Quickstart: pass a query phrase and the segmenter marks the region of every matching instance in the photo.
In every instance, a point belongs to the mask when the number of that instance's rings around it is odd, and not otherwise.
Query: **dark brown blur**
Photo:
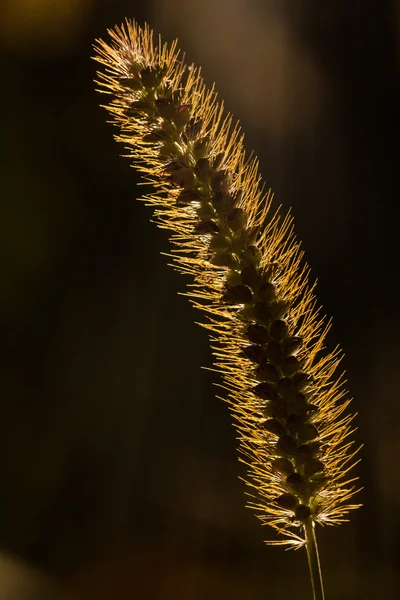
[[[364,490],[359,498],[365,506],[351,515],[351,523],[336,529],[319,529],[319,542],[328,600],[393,600],[397,596],[395,542],[399,534],[399,433],[400,411],[399,231],[396,206],[399,201],[399,116],[400,10],[395,0],[142,0],[1,0],[0,9],[1,104],[0,305],[0,598],[7,600],[128,600],[181,600],[311,598],[305,551],[287,552],[263,544],[276,534],[262,527],[245,505],[244,468],[237,460],[235,435],[225,404],[216,398],[218,377],[200,366],[212,367],[206,333],[194,323],[201,318],[182,295],[186,280],[167,266],[168,236],[150,222],[151,211],[134,198],[148,190],[137,185],[139,177],[123,158],[94,88],[95,64],[90,58],[92,41],[128,16],[147,22],[168,41],[178,37],[188,60],[202,65],[207,83],[215,82],[228,108],[241,120],[248,149],[258,153],[263,174],[279,203],[293,208],[298,236],[302,240],[325,312],[335,318],[329,344],[341,343],[358,427],[356,440],[365,444],[358,471]]]

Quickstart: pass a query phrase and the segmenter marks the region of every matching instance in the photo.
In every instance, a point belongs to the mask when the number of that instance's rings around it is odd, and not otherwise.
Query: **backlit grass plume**
[[[248,483],[251,487],[249,506],[255,509],[262,522],[275,528],[284,537],[269,543],[307,545],[311,570],[314,574],[314,598],[323,598],[322,586],[315,574],[319,570],[314,533],[314,523],[333,525],[341,523],[350,509],[358,507],[350,501],[356,489],[347,474],[354,462],[354,453],[349,437],[353,417],[345,413],[349,403],[342,386],[344,376],[336,374],[341,352],[337,349],[324,354],[324,341],[330,326],[321,315],[308,279],[309,271],[293,231],[292,216],[272,212],[270,192],[265,192],[259,173],[257,159],[245,154],[241,129],[224,110],[213,89],[207,89],[197,68],[187,65],[180,59],[176,44],[154,43],[151,29],[129,21],[110,31],[111,41],[97,41],[95,59],[103,65],[97,79],[101,91],[111,95],[111,101],[106,107],[120,131],[116,139],[128,149],[128,157],[154,187],[154,192],[144,198],[153,207],[158,226],[172,231],[174,267],[195,279],[187,296],[207,315],[204,325],[210,332],[216,370],[221,372],[238,432],[242,459],[248,466]]]

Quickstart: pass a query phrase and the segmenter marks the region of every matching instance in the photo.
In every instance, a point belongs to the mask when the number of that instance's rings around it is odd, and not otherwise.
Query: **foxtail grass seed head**
[[[353,417],[345,412],[350,402],[343,388],[343,375],[336,374],[342,356],[338,348],[329,353],[324,353],[324,340],[330,328],[317,307],[313,286],[308,283],[309,270],[303,261],[303,253],[294,234],[291,215],[272,211],[270,193],[261,181],[257,159],[245,154],[241,129],[225,111],[214,90],[206,88],[198,68],[186,65],[180,57],[176,41],[169,45],[153,41],[153,33],[147,25],[142,29],[132,20],[109,31],[110,41],[97,40],[95,58],[103,67],[98,74],[99,91],[111,95],[106,107],[119,131],[116,139],[128,149],[128,157],[155,190],[143,199],[153,207],[158,225],[171,231],[173,265],[177,270],[194,278],[194,284],[187,293],[194,305],[205,312],[204,326],[210,334],[216,369],[221,373],[239,438],[241,459],[248,466],[249,503],[263,523],[272,526],[284,537],[269,543],[297,546],[303,545],[306,522],[335,525],[344,521],[349,510],[358,507],[350,501],[357,490],[348,472],[354,465],[356,452],[350,438]]]

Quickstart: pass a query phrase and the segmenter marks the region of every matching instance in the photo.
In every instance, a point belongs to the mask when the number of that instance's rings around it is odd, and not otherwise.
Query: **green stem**
[[[322,576],[317,545],[313,522],[309,517],[304,524],[304,528],[306,540],[306,547],[311,580],[314,600],[325,600],[325,597],[323,587]]]

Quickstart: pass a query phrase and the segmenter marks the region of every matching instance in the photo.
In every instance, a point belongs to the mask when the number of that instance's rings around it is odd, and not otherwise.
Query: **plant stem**
[[[313,522],[309,517],[304,524],[304,528],[306,540],[306,547],[311,580],[314,600],[325,600],[325,597],[323,587],[322,576],[317,545]]]

